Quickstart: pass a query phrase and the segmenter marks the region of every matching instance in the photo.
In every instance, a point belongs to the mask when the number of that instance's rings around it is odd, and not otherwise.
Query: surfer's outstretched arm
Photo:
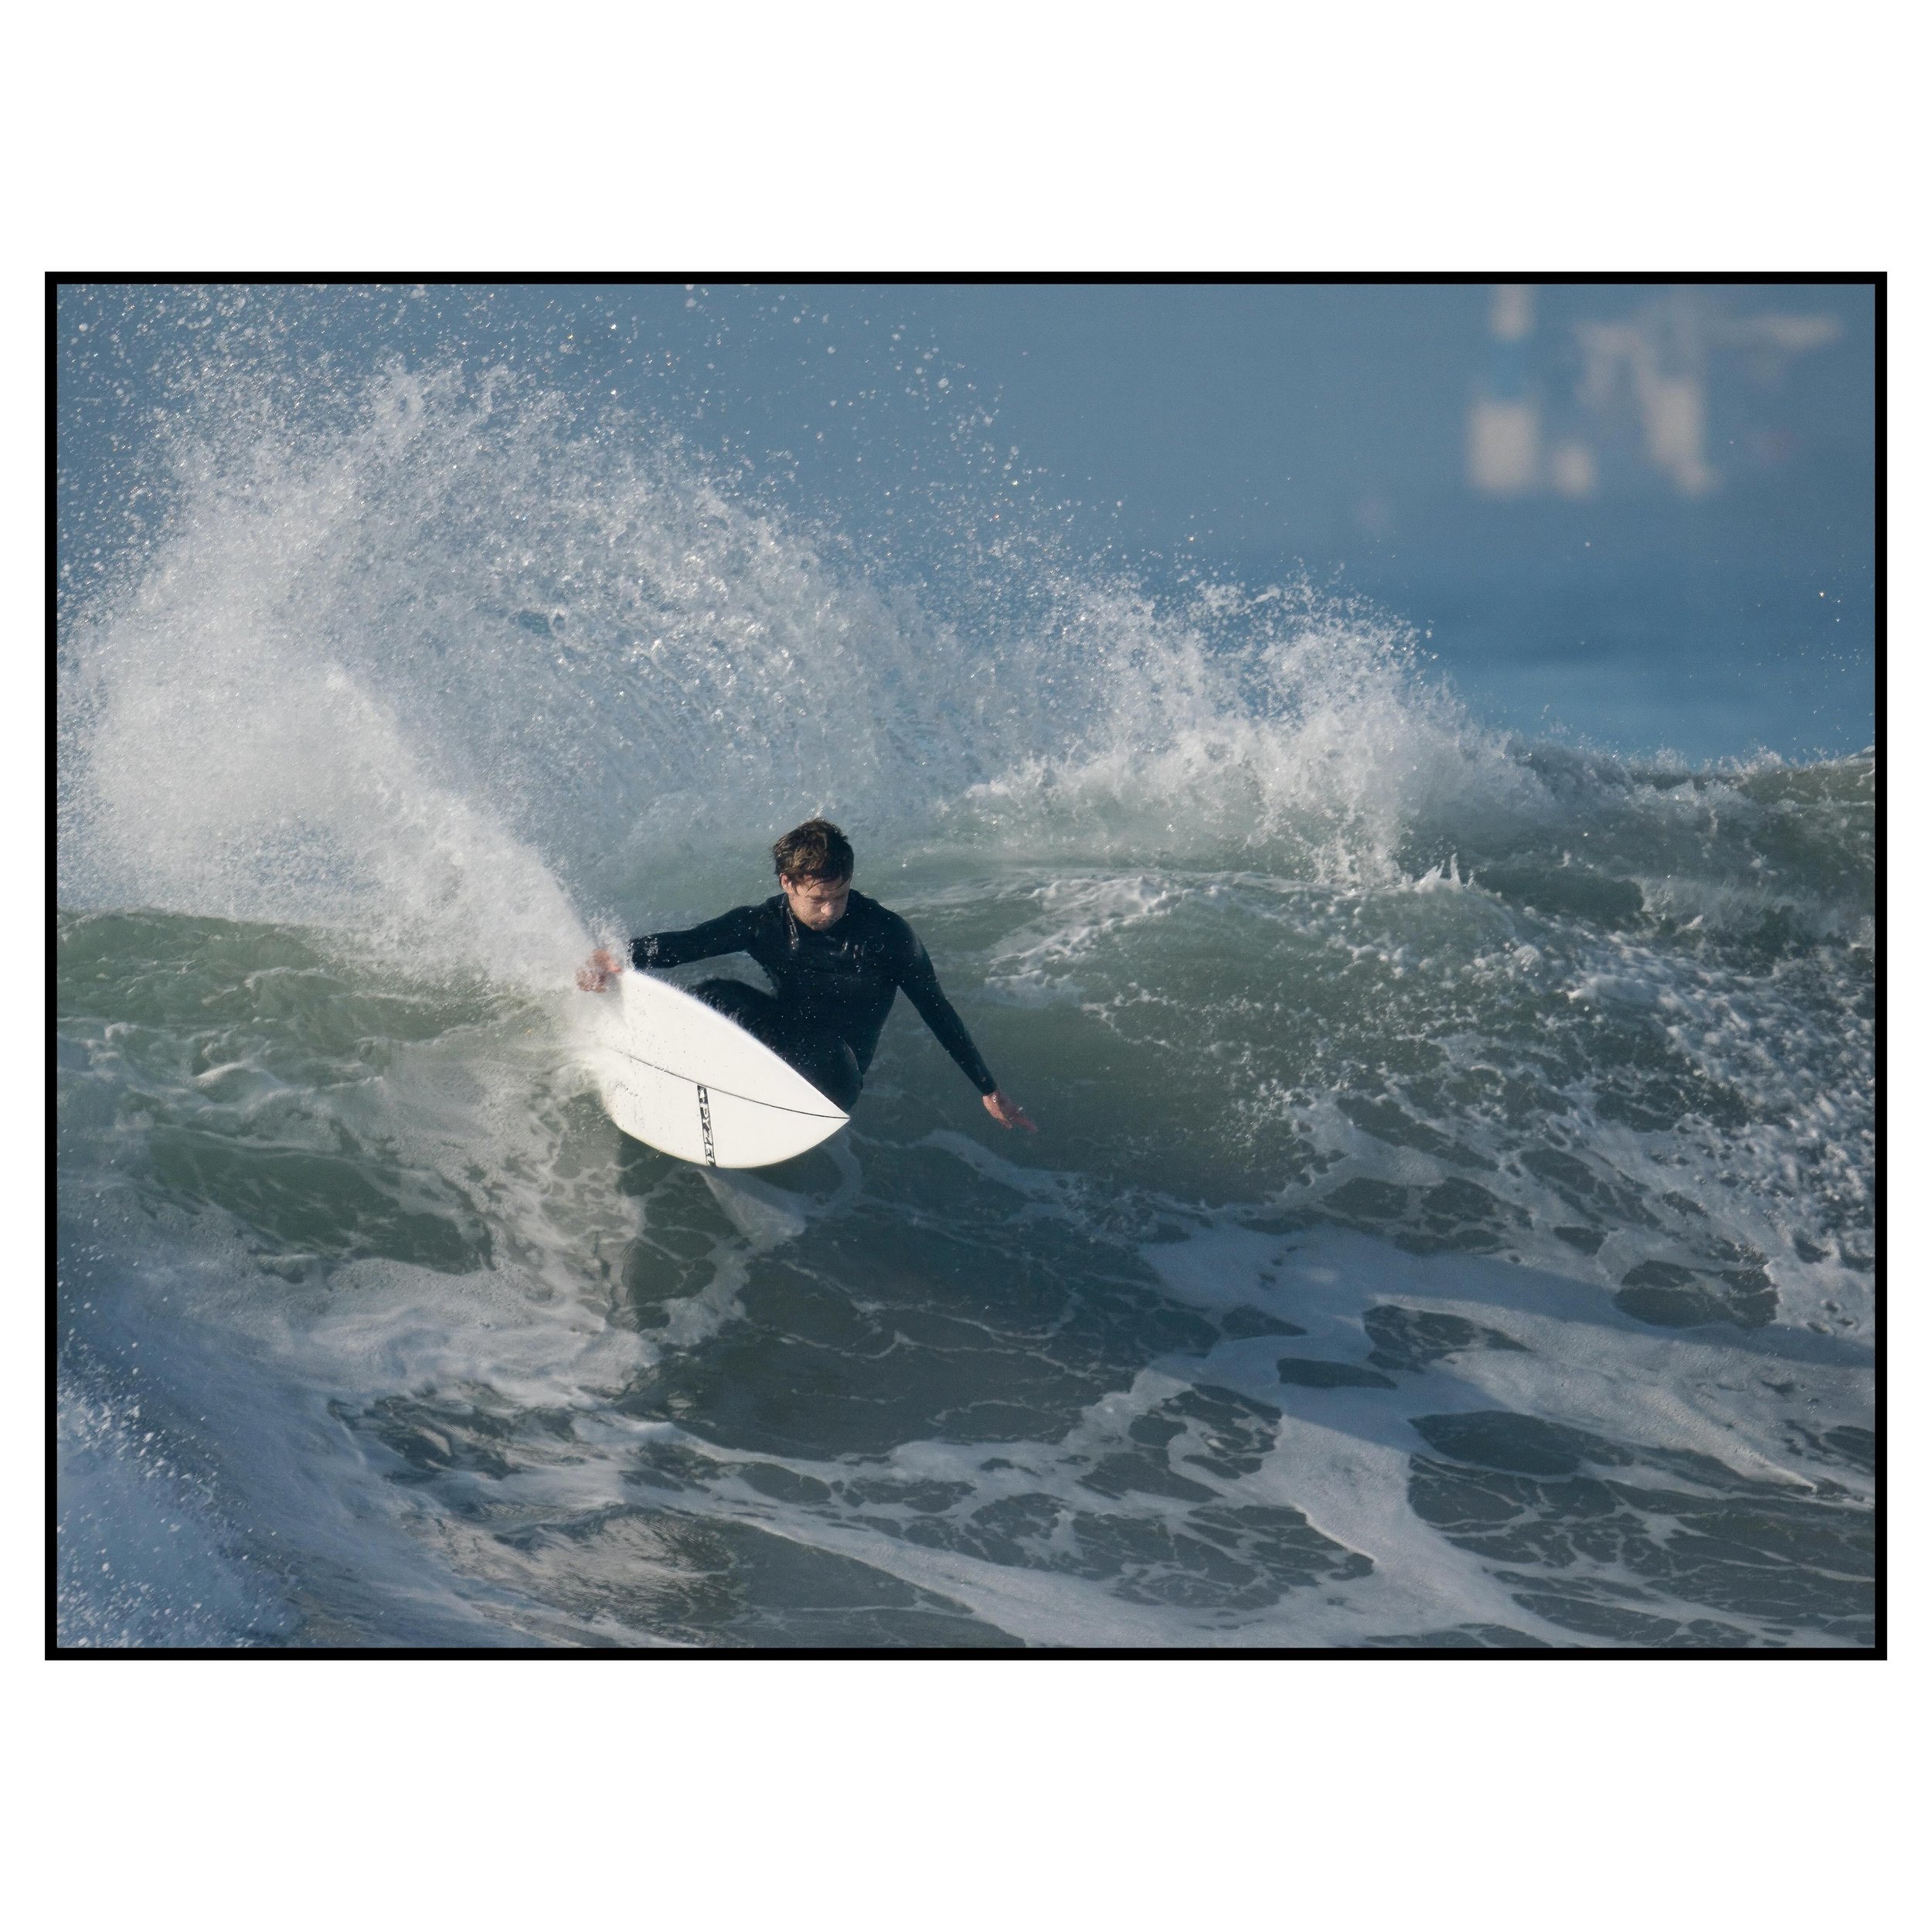
[[[689,930],[642,935],[630,941],[631,963],[638,969],[677,965],[746,949],[753,937],[757,907],[744,906]],[[582,991],[602,992],[622,970],[623,962],[608,950],[600,948],[579,971],[576,981]]]
[[[689,930],[645,934],[631,940],[631,963],[638,968],[672,967],[750,948],[756,938],[760,907],[745,905]]]
[[[936,1037],[981,1094],[983,1104],[989,1114],[1005,1128],[1022,1128],[1032,1133],[1039,1130],[1022,1107],[1002,1094],[957,1012],[941,989],[926,949],[907,927],[906,934],[911,942],[910,954],[900,965],[896,981]]]

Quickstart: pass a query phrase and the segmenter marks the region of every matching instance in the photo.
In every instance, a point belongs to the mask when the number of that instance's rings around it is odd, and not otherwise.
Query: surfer
[[[838,826],[815,817],[785,834],[771,849],[781,893],[685,930],[646,934],[630,942],[631,963],[637,968],[671,967],[736,951],[747,952],[772,980],[773,993],[726,978],[702,981],[689,991],[770,1046],[841,1108],[849,1111],[856,1100],[896,992],[903,992],[981,1095],[987,1112],[1003,1127],[1038,1130],[1023,1108],[1003,1094],[939,984],[925,948],[905,920],[851,888],[855,855]],[[587,992],[603,992],[623,968],[614,954],[600,948],[577,973],[577,985]]]

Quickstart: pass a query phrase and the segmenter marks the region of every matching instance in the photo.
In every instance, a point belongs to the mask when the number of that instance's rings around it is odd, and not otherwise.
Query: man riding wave
[[[670,967],[743,951],[765,970],[775,990],[768,994],[736,979],[707,978],[689,990],[777,1053],[843,1111],[854,1105],[896,992],[903,992],[981,1095],[988,1113],[1004,1127],[1038,1130],[1022,1107],[1003,1095],[938,981],[925,948],[904,919],[852,889],[854,849],[836,825],[815,817],[784,835],[771,849],[781,892],[760,904],[741,906],[689,930],[643,935],[630,942],[631,963],[637,968]],[[614,954],[600,948],[577,975],[584,992],[603,992],[623,968]]]

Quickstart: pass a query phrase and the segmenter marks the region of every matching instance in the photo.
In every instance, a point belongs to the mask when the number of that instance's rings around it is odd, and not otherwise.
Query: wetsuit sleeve
[[[691,929],[642,935],[631,941],[631,960],[635,968],[671,967],[747,949],[753,939],[758,907],[742,906]]]
[[[997,1083],[977,1049],[964,1025],[941,989],[924,946],[908,929],[910,950],[900,966],[896,981],[927,1025],[966,1076],[984,1096],[996,1090]]]

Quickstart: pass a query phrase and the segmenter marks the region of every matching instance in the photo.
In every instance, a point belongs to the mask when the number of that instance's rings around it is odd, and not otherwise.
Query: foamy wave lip
[[[1253,594],[1209,586],[1190,604],[1164,607],[1121,594],[1091,597],[1071,621],[1087,654],[1077,678],[1085,701],[1063,746],[1020,758],[965,794],[967,810],[1011,837],[1180,855],[1265,852],[1309,879],[1355,885],[1391,882],[1400,875],[1398,852],[1410,825],[1454,804],[1505,806],[1526,796],[1526,782],[1497,737],[1478,728],[1444,690],[1420,677],[1413,633],[1360,604],[1325,602],[1306,583]]]
[[[376,378],[332,427],[224,390],[176,436],[172,523],[133,583],[104,591],[71,625],[61,647],[62,883],[70,904],[134,903],[355,929],[398,955],[556,982],[586,937],[572,902],[587,900],[599,930],[638,894],[723,851],[747,855],[808,808],[846,817],[880,859],[940,833],[1004,852],[1260,861],[1279,874],[1360,889],[1427,876],[1459,848],[1465,878],[1528,841],[1688,852],[1699,825],[1779,811],[1818,784],[1767,761],[1702,778],[1502,738],[1475,723],[1427,667],[1414,634],[1385,614],[1299,581],[1253,591],[1209,583],[1168,599],[1063,565],[1043,571],[1019,628],[998,607],[937,613],[700,465],[668,437],[577,435],[556,398],[526,383],[444,369]],[[1643,879],[1682,878],[1683,866],[1637,864]]]

